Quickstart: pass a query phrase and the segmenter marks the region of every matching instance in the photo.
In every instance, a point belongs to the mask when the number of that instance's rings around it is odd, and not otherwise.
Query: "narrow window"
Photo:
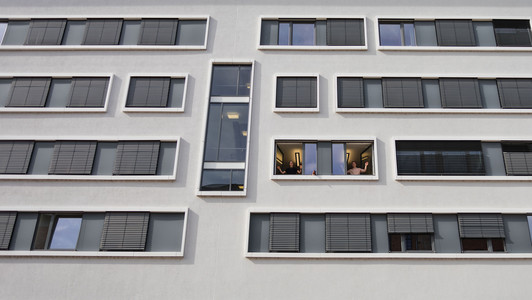
[[[214,65],[212,70],[211,93],[208,115],[206,137],[204,146],[203,169],[200,188],[201,191],[239,191],[245,189],[245,170],[246,164],[250,106],[251,75],[252,65]]]

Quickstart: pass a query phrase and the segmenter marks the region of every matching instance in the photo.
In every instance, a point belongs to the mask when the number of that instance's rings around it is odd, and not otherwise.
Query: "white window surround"
[[[153,208],[149,207],[145,208],[130,207],[122,208],[88,207],[84,208],[80,207],[67,208],[63,207],[59,207],[55,209],[48,207],[41,207],[29,208],[23,207],[19,208],[15,207],[7,207],[1,209],[5,211],[51,213],[93,213],[116,212],[139,212],[162,213],[184,213],[183,231],[180,251],[172,252],[152,252],[130,251],[61,251],[36,250],[12,251],[13,250],[4,251],[0,251],[0,257],[94,257],[98,258],[113,257],[117,257],[132,258],[136,257],[143,258],[183,258],[187,231],[188,217],[189,208],[176,207],[176,208],[161,207]]]
[[[130,113],[143,113],[180,113],[184,112],[186,102],[188,81],[189,75],[185,73],[149,73],[133,73],[127,75],[127,79],[123,88],[122,89],[122,102],[121,106],[123,112]],[[127,107],[127,98],[128,98],[131,79],[133,77],[144,77],[148,78],[163,77],[169,77],[172,79],[185,79],[183,95],[183,101],[181,107]]]
[[[204,122],[202,127],[203,137],[201,145],[201,158],[199,164],[199,170],[196,182],[197,181],[196,196],[217,197],[244,197],[247,195],[248,181],[248,166],[250,151],[250,143],[252,107],[254,80],[255,60],[245,59],[223,59],[211,59],[207,71],[209,82],[212,80],[212,70],[214,65],[240,65],[247,64],[251,65],[251,84],[249,97],[211,97],[216,101],[211,101],[210,93],[211,85],[207,85],[206,99],[207,103],[203,117]],[[204,166],[203,160],[205,153],[205,140],[207,128],[207,123],[210,103],[249,103],[249,115],[247,131],[248,133],[248,137],[246,143],[246,153],[244,173],[244,189],[241,191],[201,191],[200,189]],[[243,98],[245,99],[238,100],[235,98]],[[221,164],[219,168],[223,168]]]
[[[319,113],[320,101],[320,75],[317,73],[289,73],[287,74],[274,74],[273,87],[273,112],[280,113]],[[277,97],[277,78],[286,78],[288,77],[297,78],[317,78],[316,87],[316,108],[280,108],[276,107]]]
[[[4,141],[29,140],[39,142],[51,142],[68,140],[79,141],[117,142],[120,141],[149,141],[176,142],[176,154],[175,154],[173,171],[172,175],[54,175],[40,174],[36,175],[26,174],[17,175],[13,174],[0,174],[0,180],[49,180],[72,181],[172,181],[176,180],[177,168],[179,155],[180,137],[162,137],[154,136],[148,137],[144,136],[134,137],[129,136],[125,137],[93,136],[95,137],[82,136],[84,137],[74,136],[44,137],[18,136],[13,137],[7,136],[1,136],[0,141]]]
[[[436,260],[457,259],[532,259],[532,253],[493,253],[479,252],[475,253],[471,252],[467,253],[438,253],[430,252],[418,253],[408,252],[400,253],[396,252],[384,253],[292,253],[270,252],[249,252],[249,235],[251,214],[289,213],[312,214],[341,213],[362,213],[377,214],[400,213],[428,213],[427,210],[414,210],[404,211],[404,209],[396,210],[389,210],[356,211],[344,209],[283,209],[281,210],[273,208],[253,208],[247,210],[244,234],[244,257],[251,259],[269,259],[273,258],[282,259],[383,259],[432,259]],[[527,210],[520,211],[504,209],[506,210],[493,211],[449,210],[439,208],[429,213],[436,214],[482,213],[524,214],[528,214],[532,207]]]
[[[371,141],[373,144],[373,158],[372,162],[374,175],[302,175],[304,174],[296,175],[279,175],[273,174],[273,171],[271,167],[266,168],[270,174],[270,179],[277,181],[379,181],[378,168],[377,141],[376,137],[313,137],[305,136],[289,137],[283,136],[281,137],[274,137],[272,141],[270,166],[275,166],[276,162],[276,143],[281,141],[294,142],[316,141],[335,142],[367,142]]]
[[[206,20],[206,28],[204,44],[196,46],[172,45],[163,46],[159,45],[48,45],[44,46],[6,45],[0,45],[0,51],[54,51],[58,50],[83,51],[93,50],[100,51],[111,51],[115,50],[122,51],[149,50],[181,50],[185,51],[192,50],[206,50],[207,46],[210,20],[210,16],[206,15],[188,15],[184,16],[174,15],[92,15],[68,15],[70,16],[58,15],[20,16],[12,16],[0,15],[0,20],[15,20],[28,21],[32,19],[63,19],[79,21],[90,19],[117,19],[130,20],[153,19],[169,19],[192,20]]]
[[[367,36],[368,32],[367,27],[367,20],[365,16],[353,16],[351,15],[347,16],[343,15],[337,16],[332,16],[300,15],[296,16],[292,15],[286,16],[275,15],[277,16],[268,15],[259,17],[257,47],[258,50],[278,50],[301,51],[364,51],[368,50],[368,40]],[[364,29],[364,36],[365,46],[329,46],[325,45],[303,46],[279,45],[260,45],[262,22],[264,20],[269,20],[276,21],[274,20],[289,19],[303,20],[307,19],[310,21],[315,20],[315,21],[331,19],[363,19]]]
[[[500,79],[531,78],[531,74],[523,75],[516,75],[510,76],[506,75],[500,76],[489,74],[477,75],[452,73],[450,74],[413,74],[407,73],[385,74],[376,74],[368,73],[364,74],[348,73],[342,73],[340,74],[335,74],[333,86],[334,100],[333,106],[336,113],[354,113],[377,114],[532,114],[532,109],[514,109],[492,108],[461,109],[447,108],[342,108],[338,107],[338,78],[347,78],[351,77],[356,78],[371,79],[394,78],[417,78],[433,80],[444,78],[472,78],[482,80],[491,80]]]
[[[45,77],[55,79],[71,79],[77,77],[98,78],[96,77],[109,78],[109,81],[105,98],[104,107],[27,107],[0,107],[0,113],[102,113],[107,112],[111,91],[115,75],[113,74],[89,73],[20,73],[12,74],[2,73],[0,75],[0,79],[8,79],[20,77]]]
[[[458,17],[454,16],[424,16],[420,17],[404,16],[375,16],[374,28],[376,35],[376,42],[377,50],[382,51],[433,51],[454,52],[458,51],[463,52],[532,52],[532,47],[509,47],[487,46],[472,46],[468,47],[442,46],[380,46],[380,35],[379,24],[380,20],[395,20],[399,21],[403,20],[426,21],[432,21],[439,19],[459,20],[488,21],[503,19],[504,20],[531,20],[530,17],[503,16],[499,17],[466,17],[462,16]]]
[[[532,137],[524,138],[504,138],[484,137],[480,136],[474,137],[466,136],[458,138],[456,137],[443,137],[433,136],[429,137],[425,136],[417,137],[410,136],[408,137],[393,137],[391,146],[392,148],[392,166],[391,171],[396,181],[464,181],[479,182],[508,181],[512,182],[527,181],[532,181],[532,176],[489,176],[491,175],[480,176],[476,175],[472,176],[458,176],[436,175],[398,175],[397,164],[397,158],[396,141],[468,141],[493,142],[532,141]]]

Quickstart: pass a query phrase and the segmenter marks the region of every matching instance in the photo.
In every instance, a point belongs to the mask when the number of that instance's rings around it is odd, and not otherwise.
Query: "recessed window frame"
[[[124,81],[125,83],[122,89],[122,94],[124,95],[122,98],[122,111],[128,113],[182,113],[185,111],[185,107],[187,98],[187,89],[189,81],[189,73],[155,73],[157,74],[149,73],[131,73],[127,75],[127,80]],[[183,99],[181,107],[128,107],[127,103],[131,81],[133,77],[157,78],[184,79]]]
[[[378,149],[377,145],[378,141],[376,137],[316,137],[300,136],[298,137],[280,136],[278,137],[273,137],[269,165],[261,169],[267,170],[271,180],[288,181],[300,180],[307,181],[378,181],[379,177],[378,170],[379,170],[378,161]],[[273,169],[276,165],[276,146],[278,142],[284,142],[302,142],[300,143],[310,142],[316,143],[319,142],[346,143],[369,142],[373,144],[372,163],[373,175],[306,175],[302,174],[292,175],[278,175],[273,173]]]
[[[320,78],[321,76],[317,73],[307,73],[303,74],[295,73],[291,73],[287,74],[275,74],[273,82],[273,90],[272,88],[274,98],[272,102],[273,102],[273,112],[280,113],[319,113],[320,103]],[[301,107],[285,108],[277,107],[277,95],[278,79],[281,78],[316,78],[316,107],[307,108]]]
[[[177,169],[179,160],[180,137],[172,136],[154,136],[148,137],[144,136],[134,137],[117,137],[89,136],[79,137],[75,136],[45,137],[25,137],[3,138],[0,140],[19,141],[49,142],[64,141],[85,141],[110,142],[132,142],[155,141],[176,143],[173,169],[171,174],[167,175],[99,175],[95,174],[87,175],[61,175],[39,174],[0,174],[0,180],[60,180],[83,181],[175,181],[177,176]]]
[[[202,130],[204,137],[201,146],[201,158],[198,167],[199,172],[196,181],[196,196],[214,197],[218,196],[225,197],[246,197],[248,188],[250,144],[250,138],[253,106],[255,70],[255,60],[251,59],[237,59],[233,60],[219,59],[212,59],[209,64],[208,77],[211,83],[213,78],[213,67],[217,65],[237,65],[235,66],[247,65],[251,66],[250,86],[249,96],[211,96],[211,84],[207,85],[206,107],[204,111]],[[247,103],[249,107],[247,131],[246,148],[245,162],[204,162],[205,151],[209,112],[211,103],[236,103]],[[204,169],[223,170],[244,170],[244,185],[243,190],[233,191],[202,191],[201,187]]]
[[[332,109],[337,113],[343,113],[400,114],[532,114],[532,108],[503,108],[499,98],[500,108],[489,108],[485,107],[481,108],[429,108],[425,107],[421,108],[374,108],[369,107],[349,108],[338,107],[339,100],[338,95],[339,90],[338,83],[338,78],[358,78],[367,79],[400,78],[421,78],[421,80],[436,80],[450,78],[465,79],[494,80],[496,84],[496,79],[532,79],[530,75],[526,76],[517,75],[515,76],[501,76],[488,74],[483,76],[477,76],[469,74],[440,74],[428,73],[420,74],[400,73],[396,74],[382,73],[336,73],[334,76],[333,91],[334,89],[334,100],[332,104]]]
[[[104,107],[46,107],[48,106],[40,107],[10,107],[0,106],[0,113],[25,113],[32,112],[39,113],[103,113],[107,112],[111,96],[111,91],[114,86],[115,74],[103,74],[97,73],[93,74],[79,73],[52,73],[48,74],[36,73],[18,73],[12,74],[0,73],[0,79],[12,79],[25,77],[26,78],[51,78],[53,84],[53,79],[97,78],[104,78],[108,79],[107,90],[104,101]],[[48,91],[47,97],[49,97],[51,92]]]
[[[514,16],[510,17],[504,16],[499,17],[495,16],[485,17],[474,16],[470,18],[462,16],[427,16],[415,18],[411,16],[375,16],[374,31],[376,34],[376,45],[378,51],[453,51],[476,52],[486,51],[497,52],[532,52],[532,46],[524,47],[488,46],[380,46],[380,28],[379,26],[381,21],[388,22],[388,21],[395,22],[429,21],[442,20],[467,20],[489,22],[496,20],[528,20],[532,23],[530,16],[526,17]]]
[[[139,258],[159,257],[178,258],[183,258],[185,254],[186,242],[187,237],[189,209],[188,207],[168,207],[164,208],[147,206],[142,208],[134,207],[123,209],[112,208],[101,206],[92,207],[86,206],[69,206],[51,210],[49,207],[37,206],[30,209],[26,207],[9,207],[10,211],[21,213],[53,214],[58,216],[81,215],[85,213],[96,213],[129,212],[133,213],[138,212],[149,212],[150,214],[165,213],[183,214],[183,229],[181,240],[181,248],[176,251],[102,251],[96,250],[92,251],[60,250],[46,249],[44,250],[36,249],[28,250],[10,250],[0,251],[0,257],[88,257],[103,258],[116,257]],[[1,211],[8,211],[8,209],[4,209]]]
[[[33,19],[37,20],[62,19],[67,21],[84,21],[92,19],[119,19],[125,21],[139,21],[143,19],[176,19],[186,21],[206,21],[204,41],[202,45],[116,45],[2,45],[0,40],[0,50],[11,51],[15,50],[20,51],[65,50],[76,50],[85,51],[89,50],[102,51],[117,50],[121,51],[125,50],[129,51],[142,50],[181,50],[185,51],[194,50],[206,50],[209,36],[210,16],[208,15],[120,15],[81,15],[77,16],[39,15],[38,17],[30,16],[0,15],[0,20],[19,21],[28,21]]]
[[[290,15],[261,15],[258,19],[258,24],[257,28],[259,29],[257,41],[257,49],[266,51],[273,50],[305,51],[364,51],[368,50],[368,37],[367,20],[366,16],[358,15],[336,15],[332,16],[312,15],[296,15],[298,16]],[[292,45],[261,45],[261,39],[262,21],[270,21],[304,22],[326,21],[328,19],[363,19],[364,35],[365,46],[340,46],[318,45],[308,45],[304,46]]]
[[[460,140],[456,137],[442,136],[418,136],[414,137],[410,136],[396,136],[391,138],[392,148],[392,165],[391,169],[395,181],[465,181],[480,182],[503,181],[532,181],[532,176],[518,176],[482,175],[467,176],[457,175],[446,176],[436,175],[398,175],[397,162],[397,154],[396,141],[477,141],[481,143],[498,142],[502,143],[507,142],[520,142],[532,140],[530,137],[514,138],[509,139],[505,138],[489,136],[478,136],[474,137],[468,136],[460,137]]]

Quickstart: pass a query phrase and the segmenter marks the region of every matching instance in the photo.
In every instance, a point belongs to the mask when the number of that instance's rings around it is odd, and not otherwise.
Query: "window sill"
[[[377,181],[379,176],[373,175],[272,175],[271,178],[272,180],[287,181]]]
[[[284,50],[295,51],[364,51],[368,50],[368,46],[324,46],[326,45],[318,46],[297,46],[281,45],[283,46],[275,45],[259,45],[258,50],[281,50],[286,51]]]
[[[277,107],[273,109],[273,112],[280,113],[319,113],[319,108],[277,108]]]
[[[532,47],[496,47],[488,46],[490,47],[480,46],[465,47],[461,46],[456,47],[450,46],[377,46],[377,50],[382,51],[450,51],[473,52],[532,52]]]
[[[83,108],[51,107],[0,107],[0,113],[102,113],[107,111],[107,108],[103,107],[93,108]]]
[[[197,191],[196,194],[197,196],[216,197],[245,197],[246,195],[246,190],[242,191]]]
[[[532,253],[276,253],[254,252],[248,252],[244,255],[249,259],[258,258],[274,258],[283,259],[287,258],[292,259],[532,259]]]
[[[184,112],[184,108],[163,107],[161,108],[151,108],[145,107],[147,108],[141,107],[125,107],[124,109],[123,107],[123,112],[130,113],[180,113]]]
[[[118,251],[114,252],[110,251],[103,252],[97,251],[0,251],[0,257],[132,257],[155,258],[171,257],[178,258],[182,258],[184,255],[182,251],[178,252],[134,252]]]
[[[450,108],[446,109],[440,108],[375,108],[336,108],[336,113],[366,113],[370,114],[377,113],[404,114],[532,114],[532,109],[463,109],[454,109]]]
[[[174,175],[130,175],[132,176],[118,175],[113,176],[107,175],[26,175],[2,174],[0,176],[0,180],[44,180],[75,181],[174,181],[177,177]]]
[[[421,175],[419,176],[396,176],[395,179],[397,181],[532,181],[532,176],[437,176],[431,175],[425,176]]]
[[[90,51],[94,50],[99,51],[101,50],[106,51],[125,51],[148,50],[180,50],[184,51],[191,50],[205,50],[207,49],[206,45],[192,46],[181,46],[177,45],[173,46],[144,45],[75,45],[63,45],[41,46],[24,46],[22,45],[8,46],[2,45],[4,46],[0,46],[0,51],[71,51]]]

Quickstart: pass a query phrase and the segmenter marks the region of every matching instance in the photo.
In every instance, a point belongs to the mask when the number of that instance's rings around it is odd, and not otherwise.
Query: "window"
[[[2,45],[20,45],[29,46],[44,45],[48,46],[71,45],[129,45],[152,46],[204,46],[207,27],[207,19],[167,19],[145,19],[139,20],[117,19],[96,19],[78,20],[56,19],[33,19],[29,21],[12,20],[7,23],[0,21],[0,41]]]
[[[314,108],[318,108],[318,77],[277,77],[276,100],[276,108]]]
[[[480,21],[468,19],[437,19],[433,21],[401,20],[385,20],[379,20],[379,33],[381,46],[431,46],[454,47],[528,47],[532,46],[530,32],[530,20],[504,20]]]
[[[32,77],[17,77],[13,78],[4,78],[0,79],[0,97],[5,94],[5,101],[0,100],[0,107],[4,106],[7,108],[45,108],[52,110],[55,108],[104,108],[107,100],[110,81],[110,77],[74,77],[70,78]],[[3,101],[6,105],[1,105]],[[54,110],[57,111],[65,111],[63,110]]]
[[[391,252],[422,251],[433,251],[433,240],[434,230],[432,216],[431,214],[388,214],[387,217],[389,240],[389,247]]]
[[[497,46],[516,47],[528,47],[532,46],[531,42],[530,29],[530,20],[494,20],[493,24]]]
[[[502,214],[459,214],[458,217],[460,235],[463,252],[470,251],[506,252],[504,243],[505,235],[505,231]]]
[[[480,141],[396,141],[396,150],[398,175],[443,175],[447,176],[458,175],[465,175],[469,176],[476,175],[485,175],[482,147]]]
[[[507,142],[502,144],[502,148],[506,173],[506,175],[513,176],[528,176],[532,175],[532,143],[528,142]]]
[[[0,212],[0,250],[8,250],[9,248],[12,235],[15,224],[16,216],[17,218],[17,213],[15,212]]]
[[[0,174],[26,174],[29,166],[30,159],[32,154],[34,143],[33,141],[0,141]]]
[[[500,101],[502,108],[532,108],[532,79],[514,79],[507,78],[503,79],[497,79],[497,84]]]
[[[53,142],[41,141],[0,141],[0,174],[55,175],[101,175],[105,176],[120,175],[134,175],[165,176],[174,175],[175,169],[177,146],[177,142],[155,141],[60,141]]]
[[[45,212],[0,212],[0,231],[3,235],[5,247],[0,250],[17,250],[21,251],[36,250],[91,251],[113,252],[117,251],[172,252],[179,255],[183,248],[185,221],[185,213],[181,212]],[[76,255],[71,253],[65,255]]]
[[[249,120],[252,65],[214,65],[212,71],[211,91],[203,158],[203,170],[201,178],[200,191],[245,191],[245,174]]]
[[[374,175],[373,141],[297,141],[277,140],[275,144],[275,163],[274,174],[278,175]]]
[[[479,84],[477,79],[455,78],[443,78],[439,80],[442,103],[442,108],[482,108],[482,102],[480,92]]]
[[[38,224],[35,233],[32,250],[75,250],[78,242],[82,220],[82,215],[68,215],[48,214],[44,213],[39,215]]]
[[[384,21],[379,23],[380,35],[380,45],[385,46],[416,46],[416,40],[414,27],[414,23],[406,21],[396,22],[389,21],[389,22]]]
[[[364,23],[363,19],[329,19],[325,20],[305,19],[289,20],[291,19],[281,19],[277,20],[262,20],[261,35],[261,45],[298,46],[364,46],[365,42]]]
[[[185,94],[185,86],[186,78],[156,77],[131,77],[130,81],[128,94],[127,98],[126,107],[133,108],[182,108],[183,106]]]

